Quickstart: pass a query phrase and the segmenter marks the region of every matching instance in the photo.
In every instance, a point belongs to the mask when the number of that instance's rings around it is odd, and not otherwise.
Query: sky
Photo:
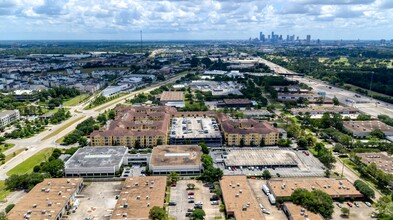
[[[312,39],[331,40],[341,39],[346,40],[352,39],[368,40],[393,39],[393,0],[168,0],[164,1],[158,0],[0,0],[0,40],[140,40],[140,31],[143,30],[143,40],[207,40],[246,39],[259,36],[259,31],[269,35],[272,31],[285,37],[294,34],[302,39],[306,38],[306,34],[311,34]]]

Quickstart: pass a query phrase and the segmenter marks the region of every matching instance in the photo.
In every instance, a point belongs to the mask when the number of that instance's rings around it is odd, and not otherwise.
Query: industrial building
[[[142,176],[140,177],[133,177],[127,178],[124,183],[112,215],[110,219],[113,220],[136,219],[141,220],[146,220],[150,219],[149,216],[150,209],[155,206],[163,208],[164,204],[165,194],[167,178],[164,176]]]
[[[209,146],[221,146],[222,142],[222,136],[219,127],[215,118],[210,117],[206,116],[206,117],[195,116],[193,117],[175,117],[171,119],[171,124],[169,138],[169,144],[175,145],[188,144],[197,144],[201,142],[205,142]]]
[[[261,211],[261,210],[249,183],[245,176],[223,176],[220,182],[220,186],[222,191],[223,201],[225,205],[226,213],[228,218],[234,218],[237,220],[248,220],[252,219],[257,220],[264,220],[265,218]]]
[[[115,146],[140,147],[152,147],[161,144],[167,144],[168,128],[170,120],[172,114],[176,113],[176,108],[165,106],[155,106],[151,107],[137,106],[119,106],[115,108],[116,114],[115,119],[108,124],[102,129],[98,131],[94,131],[90,134],[91,144],[93,146]]]
[[[320,118],[322,117],[324,113],[336,113],[342,115],[343,117],[356,118],[359,114],[360,113],[358,109],[352,107],[336,106],[328,105],[330,106],[320,106],[308,108],[293,108],[290,110],[292,114],[296,116],[310,114],[311,119],[312,118]]]
[[[1,112],[0,113],[0,126],[5,126],[11,123],[16,120],[19,120],[20,118],[20,114],[19,110],[5,110]]]
[[[385,124],[383,122],[376,120],[373,120],[369,121],[344,121],[343,124],[344,128],[355,137],[358,138],[365,138],[370,135],[371,132],[375,130],[379,130],[383,132],[386,136],[393,136],[393,127]]]
[[[213,96],[226,96],[231,94],[236,95],[243,95],[240,91],[243,87],[242,85],[235,82],[230,81],[226,82],[221,82],[202,80],[194,80],[196,81],[191,81],[191,83],[185,84],[185,86],[189,86],[194,90],[198,90],[204,92],[211,92]]]
[[[297,157],[295,153],[289,150],[275,149],[248,148],[244,149],[231,149],[227,150],[223,156],[225,167],[244,167],[242,168],[251,167],[275,168],[282,167],[296,167],[298,166],[297,162],[295,158]]]
[[[286,202],[282,204],[282,209],[286,216],[287,216],[288,220],[303,220],[307,219],[314,220],[323,220],[324,218],[319,214],[318,214],[311,212],[300,206],[290,202]]]
[[[113,177],[120,168],[123,163],[124,158],[128,150],[126,147],[113,146],[111,147],[106,146],[104,147],[86,147],[78,149],[65,164],[64,171],[66,177]]]
[[[135,84],[122,84],[124,85],[114,86],[109,86],[103,90],[101,95],[105,97],[108,97],[119,94],[120,93],[125,91],[134,89],[135,88]]]
[[[163,105],[167,106],[171,106],[179,108],[185,107],[184,96],[184,92],[176,91],[165,91],[161,94],[160,99],[160,103]]]
[[[225,99],[221,102],[218,102],[218,106],[222,107],[235,108],[244,108],[251,107],[253,106],[253,102],[252,104],[251,100],[245,98],[243,99]]]
[[[202,172],[203,168],[202,164],[201,159],[202,154],[201,147],[197,145],[161,145],[163,146],[158,146],[153,149],[149,164],[149,168],[152,172],[153,175],[166,175],[171,172],[175,172],[181,175],[198,175]]]
[[[393,174],[393,157],[391,156],[386,155],[386,153],[357,153],[356,155],[360,157],[361,157],[361,161],[366,165],[371,165],[369,164],[375,163],[377,167],[385,173],[389,174]]]
[[[267,184],[271,192],[275,198],[286,198],[290,197],[294,190],[300,188],[305,189],[309,191],[316,190],[320,190],[328,194],[333,198],[359,198],[364,196],[352,185],[353,184],[346,179],[318,178],[318,179],[313,178],[308,179],[281,179],[269,180]]]
[[[83,180],[80,178],[55,178],[53,179],[45,179],[43,182],[39,183],[24,196],[11,210],[7,215],[8,219],[16,220],[20,219],[39,220],[45,219],[50,220],[60,220],[71,207],[77,195],[83,187]]]
[[[223,113],[218,113],[218,119],[221,126],[221,129],[224,135],[225,143],[229,146],[253,146],[276,145],[278,141],[279,137],[279,133],[277,129],[268,123],[264,122],[260,122],[256,120],[252,119],[233,119],[229,117]]]

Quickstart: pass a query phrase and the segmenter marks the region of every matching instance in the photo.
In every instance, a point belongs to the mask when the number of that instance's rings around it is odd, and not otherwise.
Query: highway
[[[314,92],[325,92],[327,98],[332,98],[337,97],[341,104],[351,106],[366,114],[376,117],[379,115],[384,114],[393,117],[393,105],[388,103],[383,102],[370,97],[366,97],[366,96],[330,85],[320,80],[315,79],[308,77],[302,77],[295,75],[286,75],[286,78],[290,80],[296,80],[309,86],[312,87]],[[297,74],[292,71],[290,71],[283,67],[266,60],[260,58],[260,61],[264,63],[270,67],[277,74]]]
[[[4,180],[8,177],[6,173],[13,168],[36,153],[47,148],[64,148],[64,146],[59,146],[56,141],[74,130],[79,123],[90,117],[97,117],[99,113],[100,113],[113,108],[118,104],[125,103],[126,99],[129,99],[142,92],[146,93],[158,88],[163,85],[172,83],[184,76],[186,74],[181,74],[162,82],[156,83],[146,88],[132,92],[126,95],[108,102],[104,104],[88,110],[83,109],[89,102],[85,102],[73,107],[69,107],[72,117],[58,125],[50,125],[48,130],[46,130],[30,138],[25,139],[11,140],[7,140],[7,143],[12,143],[16,145],[4,153],[7,155],[21,149],[29,148],[19,154],[0,167],[0,180]],[[65,125],[81,117],[83,118],[70,124],[69,126],[57,134],[44,140],[44,138],[52,133],[56,133],[57,130],[62,128]]]

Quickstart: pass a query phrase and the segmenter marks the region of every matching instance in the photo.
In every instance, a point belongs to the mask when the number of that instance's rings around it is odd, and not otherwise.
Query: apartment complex
[[[162,106],[147,107],[141,106],[119,106],[115,108],[116,114],[116,118],[112,121],[102,130],[91,132],[90,137],[92,146],[113,146],[142,147],[152,147],[161,144],[167,143],[168,126],[170,121],[171,114],[176,112],[176,109],[172,107]]]
[[[45,219],[50,220],[60,220],[67,210],[69,210],[77,195],[83,186],[83,180],[80,178],[65,179],[67,178],[57,178],[53,179],[46,179],[42,182],[38,184],[24,197],[23,197],[7,215],[7,219],[14,220],[20,219],[39,220]]]
[[[5,110],[0,113],[0,126],[5,126],[16,120],[18,120],[20,119],[20,115],[19,110]]]
[[[279,137],[279,131],[274,127],[268,123],[264,122],[260,122],[256,120],[250,119],[233,119],[222,113],[219,113],[218,116],[219,123],[221,124],[221,129],[223,133],[225,141],[228,146],[255,146],[262,145],[276,145],[278,141]]]

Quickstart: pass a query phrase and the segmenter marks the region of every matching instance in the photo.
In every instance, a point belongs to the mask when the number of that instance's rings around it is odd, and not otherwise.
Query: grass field
[[[86,116],[81,116],[65,124],[61,127],[48,135],[42,139],[42,141],[50,138],[55,136],[61,132],[65,129],[73,124],[78,121],[85,117]]]
[[[22,174],[31,173],[33,170],[34,166],[35,166],[48,159],[52,153],[53,152],[53,148],[49,148],[40,151],[20,164],[9,171],[7,173],[8,176],[15,174]]]
[[[117,95],[119,96],[111,100],[109,100],[106,102],[96,106],[94,106],[88,109],[92,109],[95,108],[99,106],[101,107],[95,110],[96,111],[100,111],[108,107],[109,106],[113,105],[113,103],[109,104],[106,104],[113,101],[113,100],[117,100],[118,99],[120,100],[116,101],[116,103],[121,101],[123,99],[119,99],[120,98],[124,96],[129,95],[129,93],[121,93]],[[101,105],[104,105],[102,107]]]
[[[3,201],[7,196],[10,192],[10,191],[5,189],[5,181],[1,180],[3,181],[0,181],[0,201]]]
[[[7,150],[10,149],[15,146],[15,144],[5,143],[4,144],[0,144],[0,152],[2,153]]]
[[[69,100],[64,102],[63,105],[66,106],[73,106],[77,105],[90,96],[87,94],[82,94],[80,95],[75,97]]]
[[[358,88],[363,90],[367,90],[367,91],[369,95],[370,96],[377,95],[381,96],[390,97],[390,96],[380,93],[368,90],[369,89],[365,89],[351,84],[344,84],[344,86],[348,86],[350,87],[350,91],[356,92],[356,88],[357,90]]]

